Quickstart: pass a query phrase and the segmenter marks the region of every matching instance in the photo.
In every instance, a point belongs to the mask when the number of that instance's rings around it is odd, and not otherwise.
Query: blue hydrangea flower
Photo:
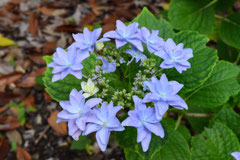
[[[104,74],[105,73],[115,72],[116,68],[116,61],[110,63],[103,57],[99,56],[96,58],[101,60],[103,64],[101,68]]]
[[[81,63],[84,59],[85,58],[78,54],[76,54],[76,49],[74,48],[69,49],[71,50],[65,51],[65,50],[61,48],[57,48],[57,49],[53,56],[53,63],[52,61],[49,65],[48,63],[48,67],[53,67],[52,73],[54,74],[52,80],[52,82],[56,82],[55,81],[64,79],[68,74],[72,74],[73,75],[77,78],[81,80],[82,76],[81,70],[83,69],[83,67]]]
[[[191,67],[191,65],[188,61],[189,59],[193,57],[192,49],[188,48],[183,49],[183,43],[181,43],[177,45],[175,43],[172,39],[169,38],[164,44],[165,45],[154,54],[160,57],[165,60],[161,63],[160,67],[165,68],[171,68],[175,67],[178,72],[181,73],[186,70],[186,69]]]
[[[133,47],[130,49],[126,50],[126,53],[130,54],[132,57],[132,58],[127,64],[127,65],[131,63],[135,58],[136,62],[136,63],[140,61],[139,60],[143,61],[142,60],[147,58],[144,54],[140,53],[142,52],[137,49],[138,48]]]
[[[230,154],[237,160],[240,160],[240,152],[234,152]]]
[[[135,105],[135,109],[128,112],[129,117],[122,122],[122,125],[125,126],[131,126],[137,128],[137,142],[141,142],[142,148],[145,153],[148,150],[151,139],[151,134],[153,133],[156,135],[161,137],[162,139],[164,136],[164,131],[161,124],[160,123],[161,118],[157,120],[155,116],[155,109],[150,107],[146,107],[146,105],[142,102],[143,101],[136,96],[133,96],[134,103]]]
[[[114,107],[112,102],[107,105],[107,104],[105,101],[100,108],[95,107],[93,110],[94,113],[93,116],[88,118],[87,121],[89,122],[87,126],[85,132],[84,130],[83,135],[87,135],[93,132],[96,132],[96,139],[99,146],[102,151],[105,151],[107,146],[111,131],[123,131],[124,129],[120,122],[116,117],[116,113],[121,109],[121,106],[118,106]]]
[[[138,29],[138,25],[140,25],[136,22],[133,23],[127,26],[121,21],[117,19],[116,24],[117,29],[114,31],[110,31],[104,34],[103,37],[111,38],[115,39],[117,49],[118,48],[123,46],[127,43],[129,43],[135,46],[138,50],[143,51],[143,47],[141,42],[139,38]]]
[[[181,84],[175,81],[168,81],[168,80],[165,74],[163,74],[159,81],[156,77],[152,77],[151,80],[153,81],[145,81],[144,83],[148,88],[151,92],[146,94],[143,100],[143,102],[148,102],[152,101],[154,104],[156,112],[156,117],[157,119],[161,119],[168,109],[170,104],[173,108],[182,109],[186,109],[188,108],[187,105],[183,99],[178,95],[177,94],[181,89],[183,86],[183,84]]]
[[[84,131],[86,127],[86,121],[89,116],[91,116],[92,112],[91,108],[92,108],[100,103],[101,103],[102,99],[98,98],[93,98],[89,99],[85,104],[85,99],[83,95],[82,96],[82,91],[79,92],[75,89],[74,88],[71,92],[69,97],[70,101],[62,101],[61,100],[60,105],[63,109],[62,111],[57,114],[58,118],[57,122],[66,121],[68,122],[68,126],[69,134],[71,137],[72,135],[75,140],[81,133],[81,131]]]
[[[110,39],[104,38],[103,38],[97,41],[97,40],[100,36],[102,31],[102,28],[95,29],[94,31],[90,32],[86,26],[83,31],[83,33],[73,34],[73,37],[75,41],[76,42],[72,44],[77,48],[80,49],[81,52],[86,53],[93,52],[96,47],[97,42],[102,41],[107,41]]]
[[[138,30],[138,32],[140,36],[140,40],[144,43],[145,43],[147,47],[149,52],[152,53],[157,51],[163,46],[164,42],[164,40],[158,36],[159,31],[157,30],[152,30],[152,35],[150,32],[146,27],[142,27],[142,28]]]

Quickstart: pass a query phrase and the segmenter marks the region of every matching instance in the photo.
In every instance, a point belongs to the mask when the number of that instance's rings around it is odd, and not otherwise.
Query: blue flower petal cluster
[[[105,101],[100,108],[97,108],[97,107],[93,109],[93,115],[87,119],[88,124],[85,131],[84,130],[83,135],[87,135],[93,132],[96,132],[96,139],[101,150],[104,151],[105,151],[107,146],[111,131],[123,131],[124,129],[120,122],[116,117],[117,112],[123,107],[119,106],[114,107],[112,102],[108,104]]]
[[[140,25],[136,22],[133,23],[127,26],[121,21],[117,19],[116,24],[117,29],[114,31],[110,31],[104,34],[103,37],[110,38],[111,38],[115,39],[116,45],[117,48],[121,47],[128,43],[129,43],[137,48],[138,50],[143,51],[143,47],[141,42],[139,38],[138,29],[138,25]]]
[[[147,93],[144,98],[143,101],[144,102],[153,102],[156,112],[156,117],[157,119],[161,119],[168,109],[170,104],[173,108],[181,109],[188,109],[188,107],[184,100],[178,95],[177,94],[181,89],[183,86],[183,84],[181,84],[175,81],[168,81],[168,80],[165,74],[163,74],[159,80],[155,77],[153,77],[152,76],[151,81],[145,81],[144,83],[150,91],[150,93]]]
[[[102,102],[102,99],[98,98],[92,98],[85,102],[85,99],[83,95],[82,96],[82,91],[79,92],[75,89],[73,89],[69,95],[70,101],[61,101],[60,104],[63,110],[62,111],[58,113],[58,118],[57,122],[66,121],[68,122],[68,126],[69,134],[71,137],[72,135],[74,139],[78,139],[78,138],[82,131],[84,131],[86,127],[86,121],[89,116],[91,116],[92,112],[91,108],[92,108]]]
[[[146,106],[141,99],[136,96],[133,96],[134,103],[135,105],[135,109],[128,112],[129,117],[122,122],[122,125],[125,126],[131,126],[137,128],[137,142],[141,142],[142,148],[145,153],[148,150],[151,139],[151,135],[153,132],[156,136],[160,136],[162,138],[165,136],[164,131],[162,125],[160,124],[160,120],[162,119],[156,119],[155,114],[155,109],[150,107],[146,107]]]
[[[103,72],[104,73],[108,73],[115,72],[116,68],[116,61],[109,63],[104,57],[100,56],[98,56],[97,59],[100,59],[102,62],[103,63],[101,68]]]
[[[82,76],[81,70],[83,69],[83,67],[81,63],[84,59],[85,58],[78,54],[76,54],[76,49],[74,48],[69,49],[71,50],[65,51],[65,50],[61,48],[57,48],[57,49],[53,56],[53,63],[52,61],[49,65],[48,63],[48,67],[53,67],[52,73],[54,74],[52,80],[52,82],[56,82],[55,81],[64,79],[68,74],[72,74],[73,75],[77,78],[81,80]]]
[[[193,57],[192,50],[193,49],[187,48],[183,49],[183,43],[181,43],[177,45],[175,43],[172,39],[169,38],[164,44],[163,47],[158,50],[158,51],[154,54],[160,57],[165,60],[161,63],[160,67],[165,68],[176,68],[176,69],[179,73],[183,73],[181,72],[186,70],[186,69],[191,67],[191,65],[188,61],[189,59]]]
[[[234,152],[230,154],[237,160],[240,160],[240,152]]]
[[[140,40],[144,43],[145,43],[149,52],[152,53],[157,51],[163,46],[164,42],[164,40],[158,36],[159,31],[157,30],[152,30],[152,35],[150,32],[146,27],[142,27],[142,28],[138,30],[138,32],[140,36]]]
[[[94,31],[90,32],[86,26],[83,31],[83,33],[73,34],[73,37],[75,41],[73,44],[74,46],[82,52],[85,53],[92,53],[96,47],[97,42],[102,41],[107,41],[110,39],[104,38],[97,40],[100,36],[102,31],[102,28],[95,29]]]
[[[140,61],[138,60],[144,61],[142,60],[147,58],[146,55],[142,54],[141,51],[140,51],[136,48],[133,46],[131,47],[133,48],[126,50],[126,53],[130,54],[132,57],[132,58],[127,64],[127,65],[131,63],[135,58],[136,62],[136,63]]]

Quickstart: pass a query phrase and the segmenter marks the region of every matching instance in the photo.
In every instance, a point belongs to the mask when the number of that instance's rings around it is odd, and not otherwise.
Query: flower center
[[[161,97],[165,97],[165,94],[160,94]]]
[[[107,122],[105,121],[103,121],[103,126],[106,126],[107,124]]]

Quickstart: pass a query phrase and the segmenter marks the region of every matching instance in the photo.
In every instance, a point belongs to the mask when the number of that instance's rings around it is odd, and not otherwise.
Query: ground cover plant
[[[65,49],[58,47],[53,55],[44,57],[48,67],[43,79],[46,90],[61,106],[62,110],[58,115],[57,122],[68,122],[68,133],[73,139],[78,140],[96,131],[96,140],[101,150],[105,152],[111,135],[123,149],[126,159],[233,159],[237,157],[240,150],[239,139],[239,115],[233,110],[234,104],[227,103],[230,97],[237,95],[240,89],[238,79],[239,69],[237,65],[224,60],[219,60],[217,51],[207,46],[209,40],[205,34],[210,27],[198,25],[197,17],[206,12],[212,14],[214,1],[206,5],[195,3],[194,8],[188,7],[189,10],[179,9],[178,5],[192,4],[193,2],[184,0],[180,1],[171,1],[169,15],[170,23],[163,19],[158,19],[146,8],[135,18],[131,22],[125,23],[119,20],[116,21],[116,29],[105,33],[101,36],[102,28],[97,27],[90,31],[85,27],[83,33],[73,34],[74,43]],[[225,43],[234,45],[228,35],[219,33]],[[182,117],[187,117],[190,127],[181,124]],[[176,119],[170,118],[170,114],[178,115]],[[194,12],[184,17],[185,11]],[[223,21],[220,27],[229,27]],[[183,16],[184,20],[179,22],[178,16]],[[195,136],[190,135],[193,131],[199,134]]]

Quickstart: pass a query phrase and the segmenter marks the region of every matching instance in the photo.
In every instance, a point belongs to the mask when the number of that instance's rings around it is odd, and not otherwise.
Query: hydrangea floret
[[[99,146],[102,151],[106,150],[111,132],[114,131],[124,131],[124,126],[131,126],[137,128],[137,142],[141,142],[142,148],[145,153],[148,149],[152,138],[152,133],[161,138],[164,138],[165,132],[160,122],[170,106],[181,110],[189,108],[184,100],[180,97],[179,92],[184,86],[176,81],[168,81],[167,75],[162,70],[170,68],[176,68],[179,74],[192,66],[188,61],[193,56],[191,48],[184,48],[182,43],[176,45],[172,38],[165,41],[159,36],[159,31],[155,30],[149,31],[146,27],[138,28],[139,24],[136,22],[126,25],[119,20],[117,20],[116,30],[107,32],[99,39],[102,30],[101,28],[90,31],[85,27],[82,33],[74,34],[73,37],[75,41],[66,51],[58,47],[53,56],[53,61],[47,66],[52,68],[53,75],[52,80],[55,84],[58,80],[64,79],[68,74],[72,74],[80,81],[78,89],[73,89],[69,95],[69,101],[60,101],[60,105],[63,110],[59,113],[57,122],[67,122],[69,135],[77,140],[80,135],[87,135],[96,131],[96,139]],[[128,112],[128,116],[121,124],[117,117],[126,113],[126,109]],[[92,64],[88,66],[87,63],[92,60],[95,65],[92,70]],[[115,44],[112,42],[105,42],[111,39],[115,39]],[[161,60],[160,58],[164,59],[159,68],[156,64],[160,64]],[[93,73],[87,75],[81,74],[84,73]],[[121,114],[116,113],[121,112]]]

